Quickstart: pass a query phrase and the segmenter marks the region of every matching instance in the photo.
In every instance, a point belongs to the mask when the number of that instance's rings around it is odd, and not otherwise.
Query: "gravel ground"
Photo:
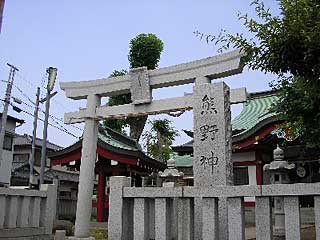
[[[301,233],[301,240],[315,240],[316,238],[315,227],[311,225],[304,225],[306,226],[302,226]],[[246,239],[248,240],[252,240],[256,239],[255,236],[255,227],[250,227],[246,228]]]
[[[301,239],[304,240],[315,240],[316,238],[315,227],[311,225],[304,225],[303,227],[302,225],[301,235]],[[91,222],[91,228],[94,230],[101,230],[101,232],[105,232],[107,228],[107,223],[105,222]],[[245,231],[246,231],[246,239],[249,240],[254,240],[255,238],[255,227],[247,227]],[[95,233],[99,235],[100,232],[94,231]],[[106,238],[99,238],[96,240],[101,240]]]

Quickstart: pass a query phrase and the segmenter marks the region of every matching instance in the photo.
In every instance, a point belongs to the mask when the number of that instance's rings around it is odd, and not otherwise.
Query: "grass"
[[[96,240],[107,240],[107,230],[105,229],[91,229],[90,232],[90,236],[95,237]]]

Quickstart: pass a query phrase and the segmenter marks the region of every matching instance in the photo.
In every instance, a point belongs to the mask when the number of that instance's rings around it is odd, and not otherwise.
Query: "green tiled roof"
[[[232,129],[237,132],[236,135],[242,134],[247,131],[253,128],[260,122],[271,117],[275,117],[275,113],[270,112],[270,108],[272,104],[276,102],[278,98],[273,91],[266,91],[268,92],[251,93],[249,96],[249,100],[245,103],[242,111],[232,122]]]
[[[186,155],[180,156],[176,153],[173,153],[171,157],[174,158],[176,166],[177,167],[192,167],[193,163],[193,157],[190,155]]]
[[[247,132],[255,127],[259,123],[262,121],[272,117],[276,117],[274,113],[270,112],[270,108],[272,104],[276,102],[278,98],[274,91],[266,91],[264,92],[251,93],[249,96],[249,99],[244,105],[243,109],[239,115],[232,121],[232,129],[234,132],[233,137],[240,135]],[[193,161],[193,157],[190,155],[186,155],[180,156],[175,153],[171,156],[175,159],[177,167],[187,167],[192,166]],[[185,144],[181,145],[181,147],[185,146],[186,147],[192,146],[193,140]]]
[[[128,144],[123,141],[121,141],[111,136],[111,135],[108,131],[99,129],[98,138],[99,139],[104,142],[110,145],[111,146],[118,148],[129,150],[138,150],[137,146],[132,145]],[[110,129],[109,130],[110,132]]]

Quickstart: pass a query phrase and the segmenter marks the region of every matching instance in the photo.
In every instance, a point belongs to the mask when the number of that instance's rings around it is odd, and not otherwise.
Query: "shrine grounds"
[[[90,234],[98,240],[107,240],[107,222],[91,222],[91,227]],[[316,239],[316,236],[315,229],[314,225],[302,225],[301,234],[302,238],[300,239],[305,240],[312,240]],[[249,226],[245,228],[246,234],[246,240],[254,240],[255,238],[255,227],[253,226]]]

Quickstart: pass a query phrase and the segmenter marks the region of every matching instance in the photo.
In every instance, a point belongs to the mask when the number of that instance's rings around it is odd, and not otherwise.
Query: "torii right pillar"
[[[194,178],[194,183],[195,187],[201,187],[205,188],[217,185],[224,186],[229,185],[233,185],[233,167],[231,159],[232,130],[231,125],[230,96],[230,89],[224,82],[220,82],[211,84],[209,79],[205,77],[196,78],[196,83],[193,90],[194,101],[193,105],[194,125],[194,160],[193,164]],[[219,239],[224,240],[228,240],[228,235],[227,202],[226,198],[219,198],[218,213],[219,211]],[[202,239],[201,233],[202,225],[202,199],[200,197],[195,199],[195,235],[196,239]]]

